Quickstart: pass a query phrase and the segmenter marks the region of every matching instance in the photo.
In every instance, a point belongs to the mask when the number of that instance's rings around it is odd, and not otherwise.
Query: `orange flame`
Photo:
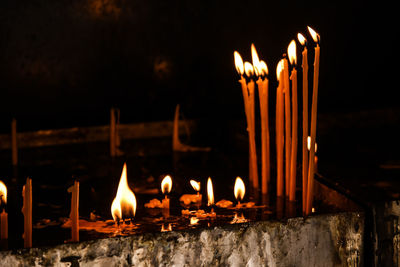
[[[209,177],[207,182],[207,186],[208,202],[208,206],[210,206],[214,204],[214,200],[213,187],[212,182],[210,177]]]
[[[290,64],[295,65],[296,65],[297,61],[296,52],[296,42],[293,40],[292,40],[289,45],[288,48],[288,55],[290,63]]]
[[[126,163],[125,162],[122,172],[116,196],[112,202],[111,211],[114,221],[118,221],[124,218],[131,217],[135,217],[136,207],[136,198],[134,194],[128,186],[127,177]]]
[[[239,177],[237,177],[235,182],[234,191],[235,198],[239,201],[243,200],[245,193],[245,186],[243,180]]]
[[[280,79],[280,74],[283,70],[283,59],[282,59],[278,62],[276,72],[278,82]]]
[[[249,77],[253,76],[254,72],[254,70],[253,65],[249,62],[245,62],[244,64],[245,72],[247,76],[248,77]]]
[[[300,44],[304,46],[306,43],[306,38],[300,33],[298,33],[297,37],[300,43]]]
[[[268,68],[266,64],[263,60],[261,60],[258,65],[258,67],[260,70],[262,76],[264,76],[268,75]]]
[[[168,174],[167,177],[166,175],[162,181],[161,185],[161,189],[163,194],[167,194],[170,193],[170,192],[172,188],[172,180],[170,176]]]
[[[6,204],[7,202],[7,188],[5,184],[1,181],[0,182],[0,203],[2,203]]]
[[[198,182],[194,180],[190,180],[190,183],[194,189],[195,190],[198,192],[200,191],[200,182]]]
[[[309,135],[307,138],[307,148],[310,152],[311,142],[311,138]],[[315,152],[317,152],[317,144],[315,141]]]
[[[234,51],[234,57],[235,65],[237,72],[241,75],[243,75],[244,71],[244,66],[242,58],[238,52],[236,51]]]
[[[311,27],[307,26],[309,32],[311,36],[315,43],[319,43],[320,38],[319,34],[314,31]]]
[[[261,74],[260,66],[259,65],[260,63],[258,55],[255,47],[254,44],[251,44],[251,47],[252,61],[254,67],[254,71],[256,76],[260,76]]]

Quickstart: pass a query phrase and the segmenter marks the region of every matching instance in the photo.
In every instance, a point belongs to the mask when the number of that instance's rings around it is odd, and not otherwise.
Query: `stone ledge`
[[[0,266],[130,266],[215,266],[220,265],[237,266],[362,266],[363,250],[364,220],[364,213],[353,212],[313,216],[306,219],[300,218],[289,219],[285,222],[271,221],[264,221],[185,231],[175,231],[163,233],[151,233],[126,237],[119,237],[89,241],[73,244],[65,244],[49,248],[37,248],[0,252]]]

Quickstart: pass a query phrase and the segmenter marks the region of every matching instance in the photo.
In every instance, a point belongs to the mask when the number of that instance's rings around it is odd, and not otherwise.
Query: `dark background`
[[[399,107],[399,101],[394,96],[399,89],[396,82],[397,53],[394,40],[399,33],[395,20],[395,7],[378,3],[367,4],[362,1],[331,2],[323,1],[226,1],[210,2],[200,1],[74,0],[45,1],[41,0],[20,1],[4,0],[1,5],[0,15],[0,129],[2,133],[9,132],[11,117],[17,117],[19,131],[108,124],[109,108],[113,106],[121,108],[123,123],[172,119],[175,105],[181,102],[181,109],[187,118],[198,118],[209,119],[211,124],[226,119],[244,119],[243,104],[233,60],[233,51],[238,50],[245,60],[250,60],[250,44],[254,42],[261,58],[266,61],[270,72],[270,87],[272,99],[276,88],[275,73],[276,65],[291,40],[300,32],[308,36],[311,51],[313,45],[305,27],[309,25],[321,35],[321,53],[319,103],[319,114],[325,113],[393,107]],[[313,60],[310,56],[310,68]],[[301,50],[298,45],[298,56]]]

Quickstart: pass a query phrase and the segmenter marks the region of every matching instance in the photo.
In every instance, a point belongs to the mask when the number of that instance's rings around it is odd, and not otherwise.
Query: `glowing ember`
[[[234,53],[235,66],[237,71],[240,75],[243,75],[244,71],[244,66],[243,61],[240,55],[236,50]]]
[[[319,34],[314,31],[311,27],[307,26],[309,32],[311,36],[315,43],[319,43],[320,39],[320,38]]]
[[[311,138],[309,135],[307,138],[307,148],[310,152],[311,142]],[[317,144],[315,141],[315,152],[317,152]]]
[[[245,193],[245,186],[243,180],[239,177],[237,177],[235,182],[234,191],[235,198],[240,202],[242,200],[243,200]]]
[[[290,64],[295,65],[296,65],[297,61],[296,52],[296,42],[293,40],[292,40],[289,45],[288,48],[288,55],[290,63]]]
[[[297,37],[300,43],[300,44],[304,46],[306,42],[306,41],[305,37],[300,33],[298,33]]]
[[[112,202],[111,211],[113,219],[118,222],[125,218],[132,218],[135,216],[136,208],[136,198],[134,194],[128,185],[127,178],[127,171],[126,164],[125,162],[122,172],[116,196]]]
[[[207,186],[208,202],[208,206],[210,206],[214,204],[214,200],[213,187],[212,182],[210,177],[209,177],[207,182]]]
[[[194,180],[190,180],[190,183],[194,189],[195,190],[198,192],[200,191],[200,182],[198,182]]]
[[[0,182],[0,203],[6,204],[7,202],[7,188],[5,184],[1,181]]]
[[[162,225],[161,230],[161,232],[165,232],[172,231],[172,226],[170,222],[168,225],[168,228],[165,228],[163,223]]]
[[[172,188],[172,180],[170,176],[168,174],[162,181],[161,185],[161,189],[163,194],[167,194],[170,193],[170,192]]]

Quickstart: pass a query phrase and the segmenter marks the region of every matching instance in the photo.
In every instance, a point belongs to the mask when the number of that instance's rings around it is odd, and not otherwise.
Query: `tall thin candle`
[[[290,78],[292,82],[292,125],[291,148],[291,158],[290,163],[291,167],[290,172],[290,184],[289,201],[295,201],[296,181],[297,158],[297,154],[298,136],[297,137],[298,129],[298,111],[297,88],[297,76],[296,65],[297,61],[296,52],[296,44],[294,40],[292,40],[288,48],[288,54],[290,62],[293,67]]]
[[[311,148],[315,147],[316,132],[317,118],[317,112],[318,90],[319,69],[320,53],[320,49],[319,45],[320,37],[312,28],[308,27],[308,29],[313,39],[316,44],[315,49],[314,67],[313,88],[312,108],[311,115],[311,131],[310,129],[311,137]],[[310,149],[309,156],[308,184],[307,195],[307,207],[306,214],[311,214],[312,208],[313,197],[314,177],[314,163],[315,149]]]
[[[283,76],[283,59],[277,64],[277,79],[279,83],[278,85],[277,92],[276,115],[276,142],[277,150],[276,148],[277,154],[277,197],[283,197],[284,193],[283,168],[283,156],[284,134],[283,135],[284,127],[284,121],[283,108],[284,104],[283,93],[283,83],[284,85]]]
[[[262,164],[261,175],[262,180],[261,187],[261,191],[264,196],[268,193],[268,185],[270,178],[270,143],[269,130],[268,107],[268,78],[266,77],[268,73],[268,69],[266,63],[262,60],[260,61],[256,50],[254,44],[252,44],[251,47],[253,63],[255,73],[258,78],[257,83],[259,95],[260,106],[261,128],[261,160]]]
[[[253,159],[252,161],[251,134],[251,130],[250,128],[251,124],[251,120],[249,108],[249,97],[246,80],[245,79],[243,75],[245,70],[244,69],[244,64],[242,59],[240,55],[237,51],[234,52],[234,56],[235,66],[237,71],[241,76],[239,82],[241,85],[243,97],[245,113],[246,117],[247,124],[247,128],[249,139],[249,178],[250,184],[253,184],[253,172],[252,168],[253,164],[252,163]]]
[[[283,61],[284,84],[285,104],[285,196],[289,198],[290,178],[290,166],[291,155],[290,157],[291,151],[291,113],[290,96],[289,73],[289,69],[288,62],[286,58],[284,58]]]
[[[23,232],[24,246],[25,248],[29,248],[32,247],[32,182],[31,178],[27,178],[26,183],[23,187],[22,196],[23,194],[23,205],[22,212],[24,216],[24,234]]]
[[[304,215],[306,212],[307,187],[308,173],[308,152],[307,148],[308,126],[308,53],[306,45],[306,39],[302,34],[298,33],[298,39],[300,43],[304,46],[302,53],[302,75],[303,105],[302,103],[303,109],[302,120],[303,124],[302,129],[302,209]]]

